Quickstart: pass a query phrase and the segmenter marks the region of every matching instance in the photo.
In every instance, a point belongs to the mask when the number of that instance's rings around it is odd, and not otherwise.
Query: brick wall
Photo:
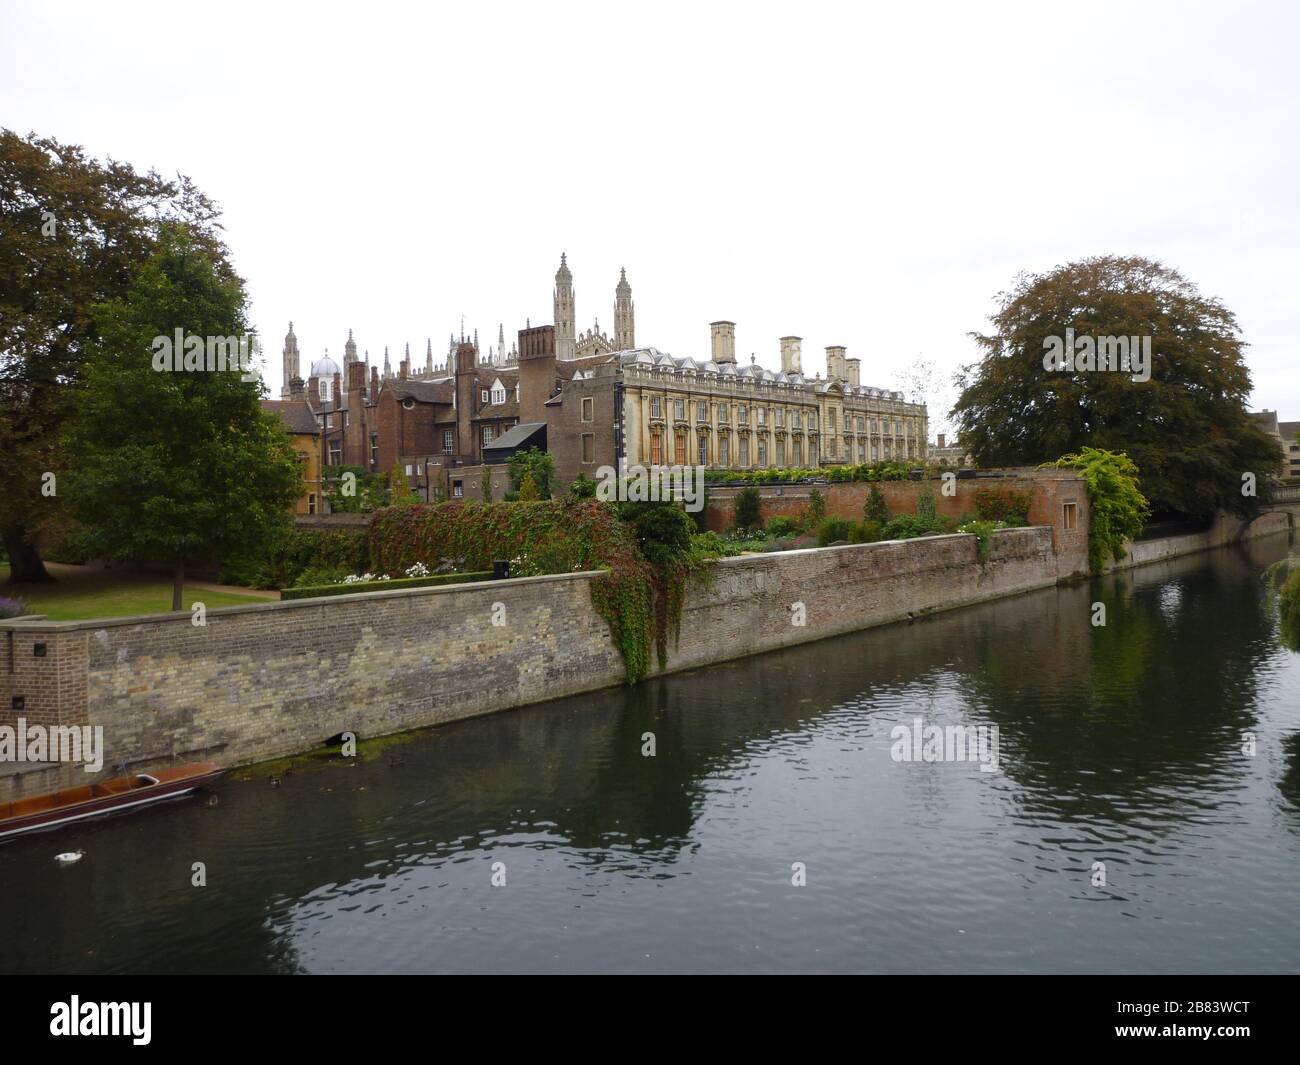
[[[917,498],[923,494],[934,495],[938,515],[955,519],[975,515],[975,492],[981,488],[1031,493],[1030,525],[1051,527],[1054,547],[1061,560],[1062,577],[1087,573],[1088,502],[1085,482],[1072,471],[1030,470],[1007,476],[952,480],[953,495],[943,495],[941,480],[877,482],[892,515],[916,513]],[[779,515],[799,516],[806,510],[811,488],[816,487],[825,500],[827,514],[855,521],[863,521],[863,510],[871,484],[863,482],[845,482],[814,486],[761,486],[763,521]],[[721,533],[732,525],[734,498],[739,488],[709,488],[707,527]],[[1065,503],[1075,503],[1074,528],[1066,528]]]

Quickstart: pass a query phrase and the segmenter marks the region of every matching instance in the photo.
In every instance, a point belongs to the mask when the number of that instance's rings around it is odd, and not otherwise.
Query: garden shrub
[[[847,541],[853,524],[847,519],[832,516],[823,518],[817,527],[817,540],[818,546],[826,546],[837,541]]]
[[[733,526],[737,531],[746,532],[762,527],[761,510],[761,495],[759,489],[753,485],[742,489],[735,496],[733,503]]]
[[[1002,522],[1008,526],[1024,526],[1028,524],[1028,515],[1032,500],[1031,492],[980,486],[974,493],[977,520],[983,521]]]
[[[221,563],[219,579],[221,583],[260,588],[285,588],[294,585],[304,572],[317,571],[328,575],[365,572],[371,565],[366,531],[362,529],[327,530],[291,529],[267,540],[256,550],[227,556]]]
[[[809,499],[805,511],[803,524],[806,529],[815,529],[826,515],[825,497],[818,489],[814,488],[809,491]]]
[[[1077,469],[1087,484],[1090,511],[1089,534],[1089,560],[1092,573],[1101,573],[1108,556],[1119,562],[1124,558],[1125,544],[1140,533],[1150,512],[1148,502],[1139,489],[1136,465],[1124,453],[1086,447],[1078,453],[1067,455],[1045,466]]]
[[[795,535],[801,531],[799,522],[794,517],[783,515],[778,515],[769,520],[765,529],[767,535],[773,537],[787,537]]]
[[[877,484],[873,483],[869,487],[864,507],[863,515],[865,523],[873,523],[883,528],[890,519],[890,513],[884,496]]]

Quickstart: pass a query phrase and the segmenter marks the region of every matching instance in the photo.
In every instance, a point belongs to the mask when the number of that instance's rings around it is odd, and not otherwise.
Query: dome
[[[327,378],[331,377],[335,374],[341,372],[339,367],[335,361],[327,355],[313,363],[309,376],[319,378]]]

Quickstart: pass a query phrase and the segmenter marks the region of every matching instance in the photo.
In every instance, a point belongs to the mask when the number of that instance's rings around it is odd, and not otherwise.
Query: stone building
[[[321,444],[321,429],[311,408],[301,393],[302,382],[298,379],[299,393],[287,399],[262,401],[261,406],[264,411],[278,415],[291,439],[291,445],[298,458],[303,485],[301,495],[294,505],[294,514],[308,516],[324,512],[321,481],[322,449]]]

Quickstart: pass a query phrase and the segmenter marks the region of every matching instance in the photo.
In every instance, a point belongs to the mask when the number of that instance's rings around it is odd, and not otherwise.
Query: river
[[[1295,547],[1275,537],[1113,576],[606,691],[472,720],[364,748],[363,757],[316,759],[224,779],[212,793],[127,817],[0,845],[0,972],[1005,972],[1032,973],[1297,972],[1300,955],[1300,656],[1282,647],[1261,570]],[[968,761],[897,761],[897,737],[919,717],[927,724],[997,727],[997,772]],[[62,867],[52,855],[79,848],[86,857]],[[1095,601],[1106,606],[1105,626],[1093,626]]]

